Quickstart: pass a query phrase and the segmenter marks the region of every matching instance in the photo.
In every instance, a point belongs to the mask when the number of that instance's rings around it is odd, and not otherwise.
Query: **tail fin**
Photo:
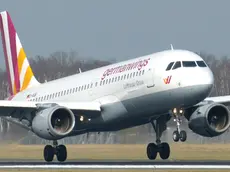
[[[6,11],[0,13],[0,29],[2,37],[2,41],[5,58],[6,68],[7,69],[8,81],[10,88],[10,95],[14,95],[21,91],[33,86],[40,84],[36,79],[29,64],[28,60],[25,53],[18,36],[15,29],[14,25],[8,12]]]

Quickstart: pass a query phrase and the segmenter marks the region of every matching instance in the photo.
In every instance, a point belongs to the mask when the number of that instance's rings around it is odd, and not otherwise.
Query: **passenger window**
[[[207,65],[203,62],[205,61],[196,61],[197,65],[200,67],[207,67]]]
[[[97,87],[97,81],[95,84],[95,87]]]
[[[127,74],[127,80],[129,78],[129,74]]]
[[[133,77],[135,77],[135,72],[133,72]]]
[[[139,76],[141,76],[141,70],[139,73]]]
[[[172,63],[169,63],[166,69],[166,71],[170,70],[172,67],[174,63],[175,62],[170,62]]]
[[[196,65],[195,61],[182,61],[183,67],[196,67]]]
[[[179,61],[177,61],[174,65],[172,69],[173,69],[173,70],[181,67],[181,62]]]
[[[144,75],[144,69],[142,72],[142,75]]]
[[[120,76],[118,76],[118,82],[120,80]]]

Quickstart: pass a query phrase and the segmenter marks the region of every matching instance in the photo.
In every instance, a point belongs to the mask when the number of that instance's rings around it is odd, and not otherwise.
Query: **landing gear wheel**
[[[164,160],[169,158],[170,154],[170,148],[168,143],[161,143],[159,146],[159,152],[161,159],[163,159]]]
[[[156,159],[157,153],[157,147],[155,143],[149,143],[147,147],[147,155],[150,160],[152,160]]]
[[[53,161],[54,155],[54,148],[50,145],[46,145],[44,149],[44,152],[43,153],[45,161],[49,162]]]
[[[178,130],[177,130],[173,132],[173,138],[174,142],[178,142],[180,138],[180,134],[179,134]]]
[[[180,141],[182,142],[186,141],[187,137],[187,135],[185,131],[183,129],[180,133]]]
[[[57,160],[61,162],[65,161],[67,157],[67,151],[65,146],[64,145],[60,145],[56,147],[56,152]]]

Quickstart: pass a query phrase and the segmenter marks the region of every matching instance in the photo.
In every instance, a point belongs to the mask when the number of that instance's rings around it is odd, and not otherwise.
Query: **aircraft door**
[[[97,88],[99,84],[98,81],[98,79],[94,79],[91,83],[89,90],[88,88],[88,93],[90,97],[91,100],[95,99],[97,95],[96,92],[97,94]]]
[[[146,78],[147,76],[147,88],[151,88],[155,86],[154,77],[154,69],[153,68],[149,68],[147,71]]]

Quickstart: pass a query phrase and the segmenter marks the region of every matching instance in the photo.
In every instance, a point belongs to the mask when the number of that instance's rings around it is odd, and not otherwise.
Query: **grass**
[[[107,169],[103,170],[97,169],[88,170],[82,169],[73,170],[65,169],[60,170],[54,169],[44,170],[30,169],[32,170],[17,169],[13,169],[11,170],[0,170],[0,172],[32,172],[144,172],[142,171],[147,172],[221,172],[229,172],[229,170],[162,170],[142,170],[144,169],[136,170],[128,170],[112,169]]]
[[[112,160],[126,160],[130,159],[135,160],[147,160],[146,153],[146,145],[123,145],[119,144],[115,145],[103,145],[84,144],[80,145],[67,145],[68,153],[68,160],[88,159],[89,160],[101,159]],[[171,145],[171,153],[170,160],[230,160],[230,144],[197,144],[175,143]],[[43,160],[43,151],[44,145],[23,145],[11,144],[9,145],[0,145],[0,162],[2,158],[3,159],[24,159]]]
[[[131,160],[147,160],[146,153],[146,145],[95,145],[67,145],[68,153],[68,160],[78,160],[82,159],[95,160]],[[171,145],[171,155],[170,160],[230,160],[230,144],[197,144],[175,143]],[[0,161],[4,159],[9,159],[13,160],[20,159],[43,160],[43,151],[44,145],[21,145],[11,144],[9,145],[0,145]],[[230,170],[164,170],[145,170],[129,169],[125,170],[121,169],[58,169],[50,169],[46,170],[36,169],[1,169],[0,172],[6,171],[13,172],[49,172],[47,171],[56,172],[119,172],[139,172],[143,171],[150,172],[189,172],[217,172],[222,171],[226,172]]]

